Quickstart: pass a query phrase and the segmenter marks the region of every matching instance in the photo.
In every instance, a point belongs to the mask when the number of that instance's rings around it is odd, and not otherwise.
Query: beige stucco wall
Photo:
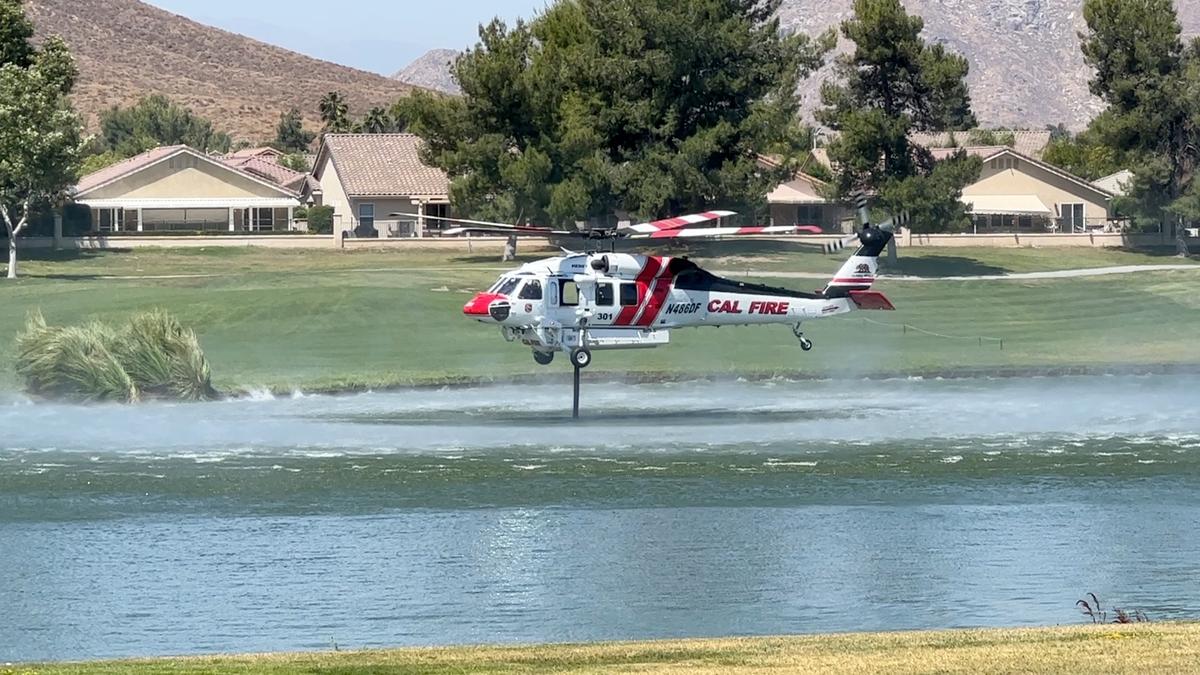
[[[251,198],[255,197],[278,198],[288,196],[279,190],[197,158],[192,158],[194,165],[186,168],[171,168],[170,160],[166,160],[87,194],[87,199],[136,198],[142,199],[165,198]]]
[[[351,230],[354,226],[350,203],[331,157],[327,154],[322,161],[322,165],[313,169],[322,176],[319,181],[322,192],[322,204],[333,209],[333,235],[340,237],[343,230]]]
[[[1047,207],[1056,211],[1051,217],[1057,217],[1061,214],[1060,205],[1064,203],[1084,203],[1084,218],[1090,221],[1109,218],[1108,202],[1099,194],[1023,159],[1012,157],[1017,163],[1015,168],[999,168],[997,159],[985,162],[980,179],[963,190],[963,197],[967,202],[972,195],[1037,195]]]

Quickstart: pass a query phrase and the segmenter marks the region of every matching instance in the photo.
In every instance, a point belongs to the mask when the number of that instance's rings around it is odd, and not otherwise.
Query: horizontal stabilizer
[[[894,306],[884,294],[878,291],[860,290],[862,291],[849,291],[848,295],[858,308],[864,310],[895,310]]]

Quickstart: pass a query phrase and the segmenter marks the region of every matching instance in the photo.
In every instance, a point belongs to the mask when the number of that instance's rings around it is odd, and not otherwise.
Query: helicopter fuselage
[[[727,279],[711,274],[688,259],[619,253],[570,254],[532,262],[504,275],[486,292],[480,293],[463,308],[466,315],[481,322],[500,326],[504,338],[530,346],[540,362],[547,362],[557,350],[574,353],[583,350],[651,348],[667,344],[671,328],[773,324],[790,324],[805,350],[812,347],[799,330],[800,322],[844,314],[858,308],[892,309],[882,294],[869,291],[875,272],[874,264],[849,265],[825,290],[810,293]]]

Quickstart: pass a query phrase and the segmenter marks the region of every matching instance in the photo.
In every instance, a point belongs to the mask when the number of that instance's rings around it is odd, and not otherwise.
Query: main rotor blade
[[[650,233],[641,233],[629,235],[627,239],[701,238],[706,237],[758,235],[782,235],[821,234],[821,228],[813,226],[767,226],[763,227],[725,227],[661,230]]]
[[[690,226],[736,215],[733,211],[712,211],[703,213],[686,215],[645,223],[637,224],[621,228],[622,231],[632,231],[641,234],[652,234],[658,232],[676,230]]]
[[[502,223],[426,215],[420,216],[410,213],[391,213],[388,217],[418,217],[430,220],[451,223],[459,223],[464,226],[446,229],[442,234],[458,234],[470,231],[485,231],[550,235],[572,235],[583,236],[579,232],[564,230],[558,230],[539,226],[506,224]]]

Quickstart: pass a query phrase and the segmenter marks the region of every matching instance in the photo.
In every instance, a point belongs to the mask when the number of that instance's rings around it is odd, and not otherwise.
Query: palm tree
[[[363,121],[362,126],[365,133],[371,133],[375,134],[392,132],[393,127],[392,121],[386,110],[380,107],[375,107],[370,110]]]
[[[324,125],[324,131],[332,133],[342,133],[350,130],[350,122],[348,112],[348,106],[340,93],[332,90],[322,98],[319,104],[319,112]]]

